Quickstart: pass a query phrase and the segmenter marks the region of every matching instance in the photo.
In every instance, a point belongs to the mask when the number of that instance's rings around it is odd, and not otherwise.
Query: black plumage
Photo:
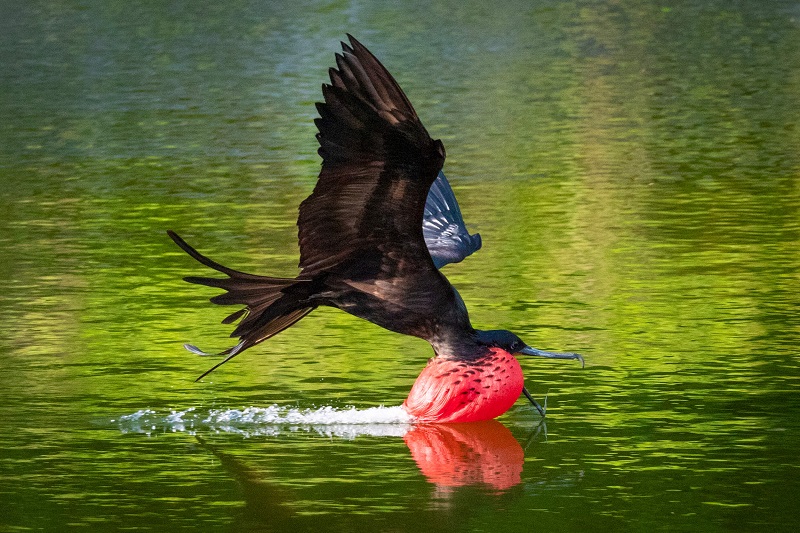
[[[225,279],[202,277],[184,278],[190,282],[223,289],[228,292],[210,299],[214,304],[247,306],[224,319],[227,324],[241,318],[232,335],[241,339],[238,344],[222,353],[231,357],[289,327],[319,305],[333,306],[395,332],[421,337],[431,342],[438,353],[446,352],[451,340],[474,336],[464,304],[448,281],[436,267],[423,237],[422,221],[429,190],[441,170],[446,154],[440,141],[431,139],[401,88],[375,57],[352,36],[349,45],[343,43],[343,52],[335,57],[339,68],[330,70],[331,83],[323,85],[324,102],[316,105],[320,115],[316,122],[323,165],[313,193],[300,205],[298,222],[301,272],[294,280],[246,274],[223,266],[197,252],[174,232],[168,232],[174,241],[199,262],[229,276]]]
[[[254,275],[230,269],[200,254],[171,230],[168,235],[184,250],[201,263],[224,274],[228,278],[188,277],[185,281],[226,290],[210,300],[216,304],[245,306],[227,317],[223,323],[239,321],[231,336],[240,338],[238,344],[221,353],[229,356],[200,378],[234,356],[284,330],[321,305],[332,306],[396,332],[422,338],[431,343],[438,357],[473,360],[485,355],[497,336],[472,329],[463,300],[437,267],[460,260],[481,247],[480,235],[469,235],[451,189],[441,171],[446,156],[442,142],[431,138],[395,79],[362,44],[352,37],[336,57],[337,68],[329,70],[331,83],[322,85],[324,102],[316,104],[320,116],[315,120],[323,164],[314,191],[300,204],[298,222],[301,272],[293,279]],[[186,345],[191,352],[206,354],[193,346]]]

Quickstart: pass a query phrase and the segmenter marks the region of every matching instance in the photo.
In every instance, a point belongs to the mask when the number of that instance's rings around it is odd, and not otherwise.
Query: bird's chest
[[[492,419],[506,412],[520,396],[523,385],[523,377],[520,365],[514,356],[502,350],[493,348],[489,357],[473,362],[455,361],[433,358],[417,379],[404,403],[404,409],[419,422],[468,422]]]

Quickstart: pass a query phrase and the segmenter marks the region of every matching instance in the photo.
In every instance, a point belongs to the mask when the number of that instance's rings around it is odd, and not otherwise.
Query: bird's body
[[[332,306],[395,332],[423,338],[434,347],[435,356],[417,380],[404,406],[420,422],[448,422],[486,420],[500,415],[510,407],[523,391],[522,370],[513,354],[531,350],[547,357],[576,358],[580,356],[532,350],[509,332],[474,330],[462,298],[438,268],[448,263],[459,261],[481,247],[480,236],[467,233],[456,200],[441,170],[446,154],[440,141],[431,139],[402,90],[378,60],[353,37],[336,58],[338,69],[330,69],[331,84],[322,85],[325,102],[316,105],[321,117],[315,120],[323,165],[314,192],[300,204],[298,221],[301,273],[295,278],[278,278],[248,274],[228,268],[200,254],[174,233],[168,232],[176,243],[199,262],[229,276],[225,278],[189,277],[186,281],[224,289],[228,292],[210,299],[213,303],[245,305],[222,322],[240,321],[231,335],[241,339],[237,345],[223,352],[229,359],[292,325],[320,305]]]

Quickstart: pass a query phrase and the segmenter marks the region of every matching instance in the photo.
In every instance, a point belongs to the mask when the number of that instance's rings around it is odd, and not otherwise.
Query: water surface
[[[800,106],[800,3],[787,1],[626,2],[516,2],[490,7],[479,1],[398,6],[395,2],[170,4],[32,2],[0,8],[0,311],[1,529],[292,531],[312,529],[383,531],[587,531],[794,531],[798,526],[800,417]],[[545,425],[523,400],[495,423],[427,428],[411,426],[396,411],[432,350],[418,339],[400,337],[332,309],[319,309],[296,326],[195,383],[212,362],[182,350],[185,341],[210,350],[229,346],[226,310],[207,303],[214,292],[180,281],[204,271],[166,238],[165,229],[175,229],[207,255],[241,270],[287,276],[297,273],[296,208],[313,188],[319,166],[313,121],[322,83],[345,31],[353,33],[378,55],[403,85],[429,131],[448,148],[447,171],[471,230],[480,232],[485,245],[478,255],[444,270],[463,296],[477,328],[509,328],[535,347],[582,352],[587,368],[564,361],[523,360],[527,387],[550,407]]]

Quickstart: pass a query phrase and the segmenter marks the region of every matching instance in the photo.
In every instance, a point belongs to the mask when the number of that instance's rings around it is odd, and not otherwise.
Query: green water
[[[622,2],[401,3],[391,2],[5,2],[0,9],[0,459],[0,530],[414,531],[796,531],[800,488],[800,4],[792,1]],[[242,270],[288,276],[297,273],[296,208],[312,190],[318,169],[313,106],[344,32],[352,32],[381,58],[406,90],[426,126],[448,148],[446,170],[471,230],[481,232],[485,247],[475,256],[444,271],[463,296],[476,327],[511,329],[536,348],[582,352],[587,368],[564,361],[522,360],[528,388],[549,406],[546,426],[523,400],[494,424],[423,432],[398,424],[331,424],[371,408],[399,406],[431,352],[427,343],[387,332],[335,310],[321,308],[290,330],[239,357],[198,384],[192,381],[213,363],[182,350],[185,341],[213,350],[231,345],[221,319],[232,310],[207,303],[213,291],[182,283],[181,276],[206,273],[165,237],[171,228],[216,260]]]

